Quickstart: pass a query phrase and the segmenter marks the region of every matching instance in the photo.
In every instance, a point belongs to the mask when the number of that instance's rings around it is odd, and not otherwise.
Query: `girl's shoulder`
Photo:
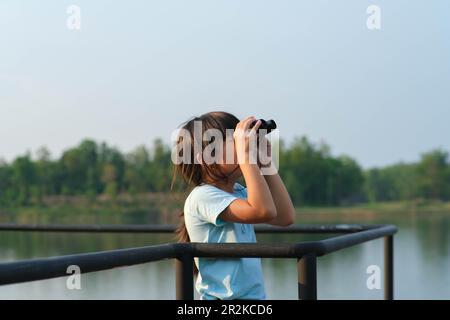
[[[194,187],[190,192],[185,201],[184,208],[185,215],[186,214],[188,214],[194,210],[198,203],[199,203],[205,200],[210,193],[215,191],[214,186],[206,184],[201,184],[199,185]]]
[[[219,188],[213,185],[204,183],[197,186],[192,189],[188,196],[188,198],[194,198],[197,196],[211,193],[218,194],[226,194],[226,195],[230,194],[230,193]],[[245,191],[246,191],[246,187],[245,187],[239,183],[236,182],[234,185],[234,190],[233,194],[238,193]]]
[[[221,189],[213,185],[209,184],[201,184],[193,188],[189,194],[186,199],[184,208],[185,212],[189,213],[190,211],[195,210],[195,206],[201,203],[209,203],[214,202],[221,201],[225,198],[236,197],[246,197],[246,188],[239,183],[235,183],[234,187],[234,191],[232,194]]]

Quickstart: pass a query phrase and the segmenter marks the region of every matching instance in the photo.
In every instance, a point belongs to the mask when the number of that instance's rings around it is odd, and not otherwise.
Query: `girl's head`
[[[238,164],[236,158],[232,133],[240,119],[229,113],[220,111],[215,112],[210,112],[194,118],[184,123],[180,128],[183,133],[179,135],[176,142],[178,146],[183,145],[183,152],[190,156],[183,157],[183,161],[178,161],[174,166],[174,173],[172,185],[176,179],[177,173],[180,173],[186,183],[191,186],[196,186],[204,182],[209,183],[234,181],[242,175]],[[217,143],[212,136],[211,139],[204,139],[203,133],[208,131],[218,133],[222,140],[222,148],[212,148],[212,154],[215,159],[220,159],[223,161],[207,161],[204,157],[203,151],[213,142]],[[196,126],[201,128],[201,133],[199,137],[195,131]],[[227,157],[227,152],[232,151],[234,155]],[[187,134],[187,145],[184,140]],[[196,143],[199,148],[194,147]]]
[[[230,129],[234,130],[239,122],[239,119],[230,113],[217,111],[204,114],[199,117],[195,117],[184,123],[181,127],[183,134],[178,136],[177,141],[177,145],[183,144],[183,149],[185,146],[184,141],[185,133],[189,137],[187,147],[190,150],[182,150],[190,156],[185,161],[177,162],[174,166],[174,172],[172,186],[173,187],[178,172],[181,174],[185,182],[191,186],[196,186],[202,183],[227,182],[236,180],[242,174],[236,159],[233,139],[227,138],[227,134],[232,134]],[[216,156],[216,158],[227,159],[227,150],[232,150],[234,157],[232,163],[227,164],[228,161],[221,161],[224,163],[209,163],[203,159],[203,150],[212,142],[203,139],[203,133],[199,139],[195,133],[195,122],[200,123],[202,133],[210,129],[217,129],[223,139],[223,146],[222,150],[213,150],[222,153]],[[175,232],[177,242],[190,242],[184,219],[184,212],[181,211],[179,217],[181,222]],[[200,150],[196,150],[195,143],[200,146]],[[194,265],[194,274],[198,273],[197,269]]]

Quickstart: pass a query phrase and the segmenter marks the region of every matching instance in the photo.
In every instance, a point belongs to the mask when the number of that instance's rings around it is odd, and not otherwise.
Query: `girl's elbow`
[[[277,213],[276,209],[267,209],[262,212],[263,219],[266,221],[269,221],[275,219],[277,217]]]
[[[286,227],[291,225],[294,224],[295,210],[293,210],[284,220],[282,226],[285,226]]]
[[[293,219],[288,219],[284,224],[283,226],[287,226],[286,227],[294,224],[294,219],[292,218]]]

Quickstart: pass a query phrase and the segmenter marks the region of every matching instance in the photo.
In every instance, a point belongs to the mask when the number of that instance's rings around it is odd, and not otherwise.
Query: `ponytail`
[[[184,211],[182,210],[179,214],[179,223],[175,231],[176,237],[177,242],[180,243],[190,242],[190,238],[188,233],[187,230],[184,217]]]
[[[182,210],[179,215],[179,223],[175,231],[175,236],[178,243],[186,243],[191,242],[190,239],[186,226],[184,216],[184,211]],[[194,262],[193,270],[195,271],[193,273],[195,276],[198,275],[198,271],[197,267]]]

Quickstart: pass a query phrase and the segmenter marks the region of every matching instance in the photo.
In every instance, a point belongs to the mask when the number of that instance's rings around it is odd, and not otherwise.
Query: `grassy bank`
[[[176,223],[186,195],[173,193],[166,194],[162,193],[149,193],[132,196],[128,195],[121,195],[115,199],[105,196],[100,196],[94,199],[89,199],[85,197],[47,197],[38,204],[34,204],[27,206],[12,206],[0,208],[0,222],[32,223],[140,223],[144,221],[148,223]],[[369,222],[381,219],[387,221],[400,219],[417,215],[450,214],[450,202],[415,200],[417,201],[403,201],[376,203],[368,203],[349,206],[334,207],[314,206],[296,206],[298,224],[305,221],[330,221],[347,223],[354,222]]]
[[[450,202],[423,200],[417,200],[413,201],[398,201],[390,202],[368,203],[358,204],[350,206],[325,207],[319,206],[315,207],[301,206],[296,207],[298,213],[311,214],[319,214],[324,213],[328,214],[332,213],[336,214],[351,213],[392,213],[417,212],[450,212]]]

